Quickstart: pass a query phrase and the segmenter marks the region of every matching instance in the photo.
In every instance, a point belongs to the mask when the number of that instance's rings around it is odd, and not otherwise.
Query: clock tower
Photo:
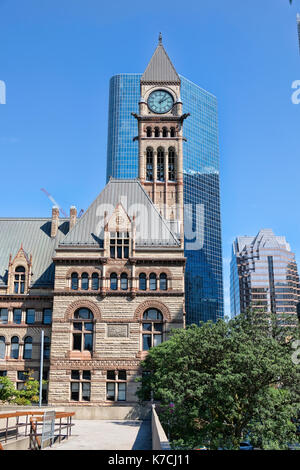
[[[184,243],[183,218],[183,142],[184,138],[182,133],[183,121],[189,114],[182,114],[182,103],[180,97],[180,78],[164,48],[160,33],[158,45],[140,81],[140,91],[139,114],[132,114],[138,120],[138,136],[134,138],[139,144],[139,180],[160,213],[180,239],[182,248]]]

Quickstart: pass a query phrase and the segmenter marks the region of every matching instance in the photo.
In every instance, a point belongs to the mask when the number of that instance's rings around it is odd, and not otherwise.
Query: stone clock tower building
[[[163,46],[161,39],[141,80],[141,98],[137,118],[139,135],[131,137],[139,141],[139,178],[134,180],[111,179],[80,219],[76,215],[76,208],[71,208],[70,219],[59,219],[59,208],[53,208],[51,219],[0,219],[1,242],[0,257],[0,375],[7,375],[21,389],[24,383],[24,372],[31,368],[38,378],[41,329],[45,331],[44,360],[44,377],[49,381],[43,397],[53,406],[107,406],[136,404],[137,377],[141,374],[140,363],[150,349],[168,339],[171,329],[185,327],[183,224],[182,128],[184,119],[180,97],[180,80]]]
[[[144,73],[141,78],[140,85],[141,98],[139,104],[139,115],[134,114],[138,122],[139,162],[139,178],[141,183],[160,213],[167,221],[180,238],[182,248],[184,243],[183,228],[183,150],[182,146],[184,137],[182,133],[183,121],[188,115],[182,113],[182,103],[180,97],[180,79],[162,44],[162,39],[160,34],[158,45]]]

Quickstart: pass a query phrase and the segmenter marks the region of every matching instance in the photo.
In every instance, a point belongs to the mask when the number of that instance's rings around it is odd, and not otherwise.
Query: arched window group
[[[117,273],[111,273],[110,276],[110,289],[113,290],[118,290],[118,286],[120,285],[120,289],[125,291],[128,290],[129,286],[128,277],[127,273],[122,273],[120,276],[120,284],[119,281]]]
[[[25,360],[31,360],[33,351],[33,339],[30,335],[25,337],[23,343],[23,347],[21,350],[22,344],[18,336],[13,336],[8,344],[8,356],[12,359],[16,359],[16,360],[20,359],[20,355]],[[44,338],[44,359],[50,359],[50,339],[47,335]],[[4,336],[0,336],[0,359],[5,359],[6,355],[6,341]],[[40,357],[40,351],[39,354]]]
[[[146,129],[146,136],[149,138],[153,137],[158,138],[160,137],[167,138],[169,137],[174,138],[176,137],[176,130],[174,126],[173,126],[169,128],[165,126],[161,128],[157,126],[153,128],[149,125]]]
[[[147,277],[145,273],[140,273],[139,276],[139,290],[147,290],[147,284],[149,289],[149,290],[154,291],[159,289],[160,290],[167,290],[168,288],[167,276],[165,273],[161,273],[158,277],[156,273],[150,273],[148,280]]]
[[[91,278],[87,272],[83,272],[80,277],[77,272],[75,272],[71,274],[71,289],[74,290],[90,290],[88,289],[95,290],[99,290],[100,285],[100,281],[99,274],[96,272],[92,273],[92,274]]]
[[[157,149],[156,160],[156,181],[165,181],[166,177],[167,177],[169,181],[175,181],[176,177],[175,156],[175,149],[171,146],[166,153],[164,147],[160,147]],[[154,181],[154,152],[152,148],[148,147],[146,150],[146,181]]]

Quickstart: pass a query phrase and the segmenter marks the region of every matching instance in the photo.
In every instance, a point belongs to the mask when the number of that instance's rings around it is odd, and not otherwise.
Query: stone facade
[[[44,374],[48,380],[47,399],[49,404],[58,406],[79,405],[92,406],[136,403],[137,377],[141,374],[140,363],[151,348],[168,339],[172,329],[185,327],[184,290],[183,211],[182,178],[182,124],[185,117],[181,115],[180,82],[169,83],[167,76],[158,83],[141,82],[140,114],[137,118],[140,162],[140,180],[124,182],[111,181],[79,220],[72,205],[69,220],[59,220],[59,208],[53,207],[51,220],[42,221],[36,231],[39,241],[30,240],[25,243],[22,238],[25,229],[21,229],[15,253],[7,253],[8,261],[0,288],[0,373],[5,372],[18,386],[22,387],[22,371],[33,369],[37,378],[39,370],[42,328],[47,339]],[[157,89],[167,90],[173,97],[174,105],[168,113],[156,115],[149,111],[147,101],[151,92]],[[161,147],[174,149],[171,182],[167,177],[171,160],[163,159],[165,181],[157,180],[157,150]],[[153,148],[153,181],[147,181],[147,149]],[[165,60],[166,55],[160,43],[155,54]],[[149,125],[160,128],[153,136],[147,137]],[[8,231],[14,232],[17,222],[4,224]],[[46,254],[50,261],[45,271],[43,260]]]

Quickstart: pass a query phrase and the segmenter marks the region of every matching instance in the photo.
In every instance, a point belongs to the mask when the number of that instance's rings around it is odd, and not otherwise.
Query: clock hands
[[[160,104],[167,99],[168,99],[168,96],[164,97],[161,101],[160,99],[159,103]]]

